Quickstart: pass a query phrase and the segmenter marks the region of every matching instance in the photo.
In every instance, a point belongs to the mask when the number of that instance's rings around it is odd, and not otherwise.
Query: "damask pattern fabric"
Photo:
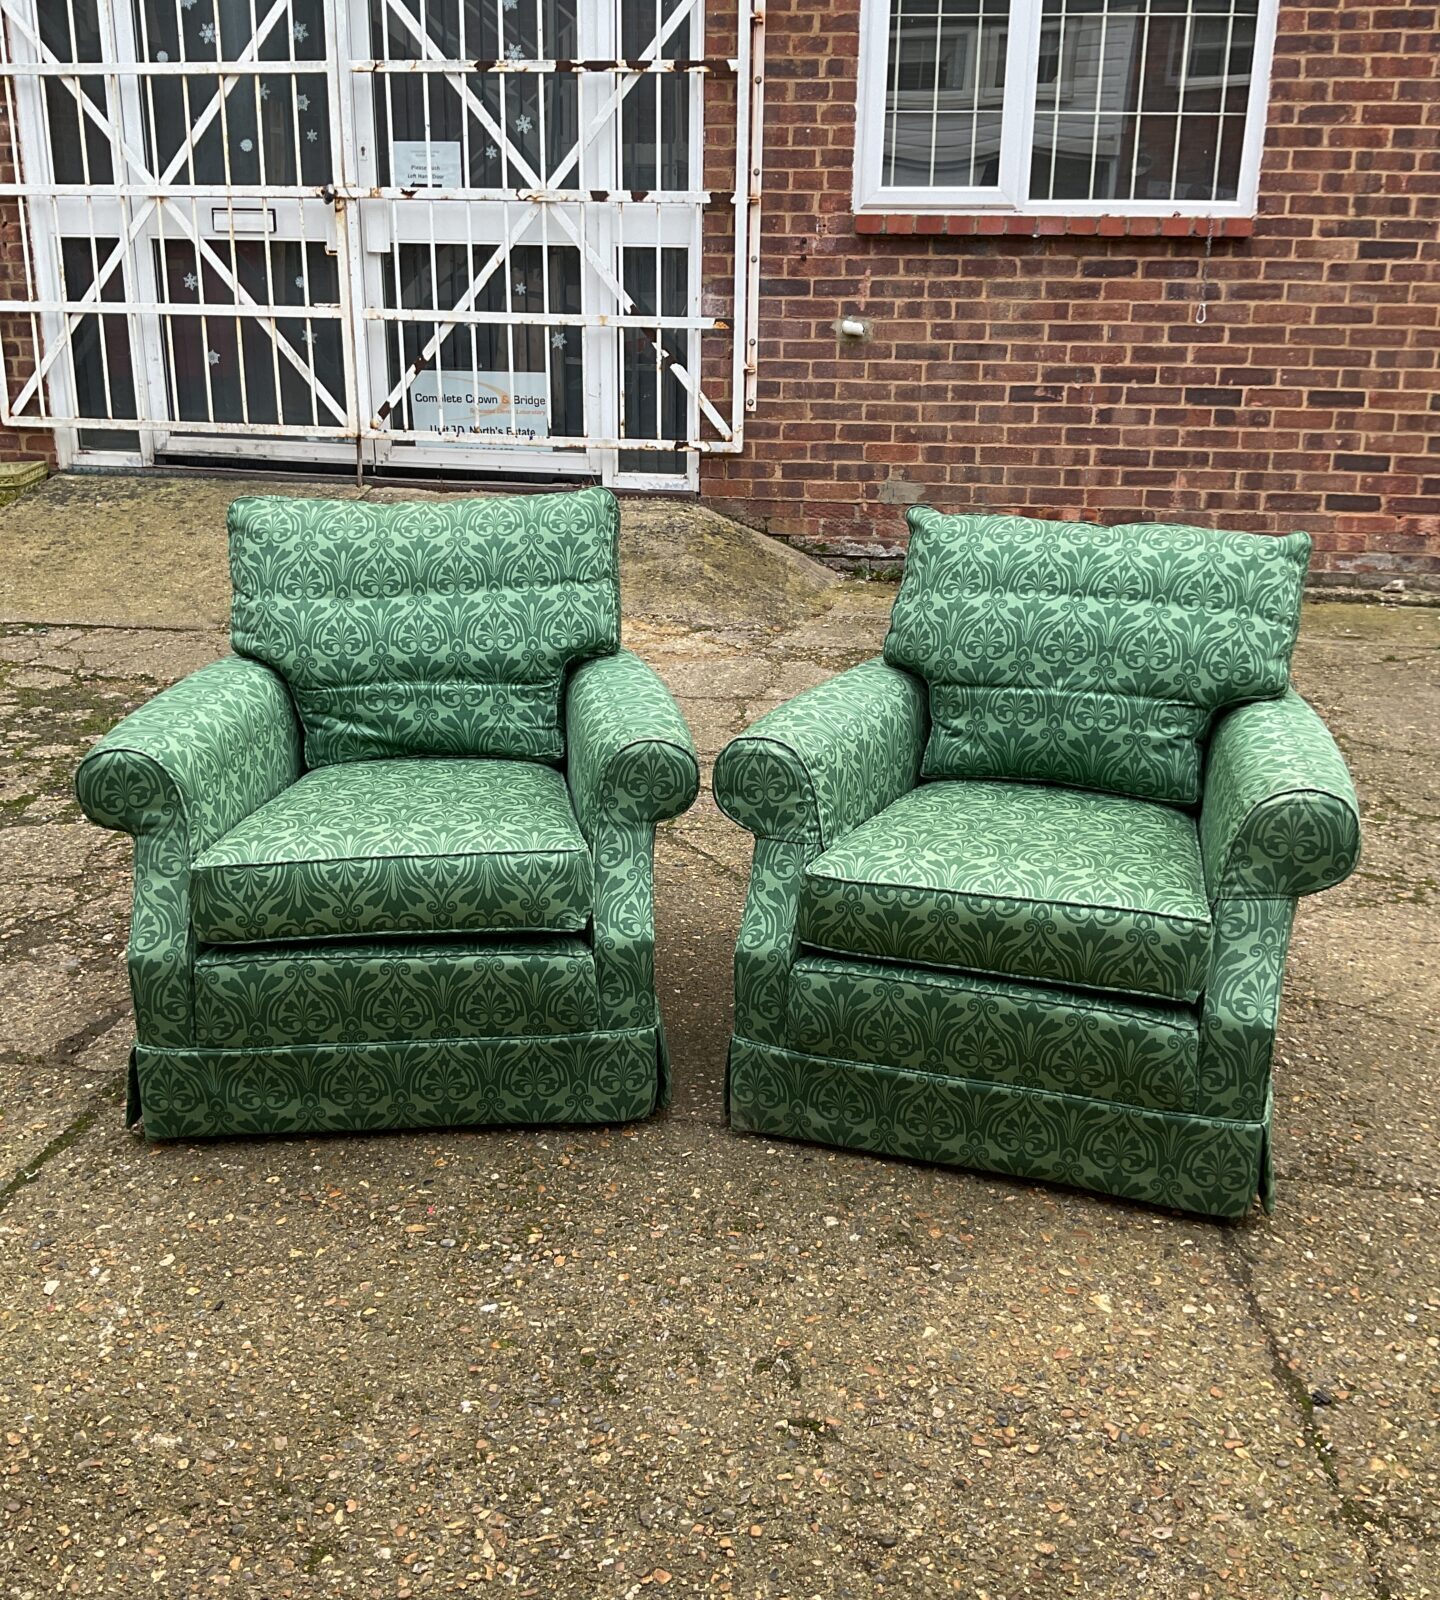
[[[882,1063],[917,1072],[998,1083],[1167,1110],[1191,1110],[1195,1103],[1199,1031],[1194,1008],[1141,1003],[964,974],[804,955],[792,968],[789,997],[789,1039],[796,1052],[845,1060]]]
[[[911,533],[905,572],[884,651],[886,660],[926,679],[934,725],[924,758],[924,777],[1046,781],[1186,805],[1199,800],[1202,747],[1214,713],[1243,701],[1279,696],[1286,688],[1311,540],[1304,533],[1277,538],[1150,524],[1106,528],[1006,516],[949,516],[918,506],[907,514]]]
[[[719,809],[758,837],[799,841],[825,848],[915,786],[927,727],[924,686],[912,676],[875,659],[802,693],[763,717],[722,751],[715,767],[714,790]]]
[[[1215,927],[1210,970],[1200,1010],[1201,1039],[1196,1110],[1207,1115],[1240,1119],[1259,1118],[1270,1095],[1271,1065],[1279,1016],[1285,963],[1296,906],[1293,899],[1219,901],[1215,908]]]
[[[593,862],[575,819],[564,778],[552,768],[524,762],[471,759],[373,761],[317,768],[255,812],[199,856],[191,868],[191,901],[196,938],[215,944],[413,934],[580,932],[587,926],[592,910]]]
[[[586,489],[575,493],[445,500],[396,504],[269,498],[236,500],[229,514],[233,648],[274,667],[289,685],[304,725],[307,765],[402,756],[486,756],[558,761],[564,756],[561,702],[567,670],[585,659],[614,652],[619,642],[618,507],[608,490]]]
[[[567,777],[577,816],[595,861],[593,941],[600,1005],[610,1027],[638,1027],[658,1024],[654,977],[653,844],[656,824],[688,809],[699,788],[699,766],[691,736],[675,701],[654,670],[628,650],[581,665],[572,675],[566,695]]]
[[[732,1128],[1054,1182],[1221,1218],[1243,1216],[1259,1191],[1269,1203],[1269,1103],[1257,1121],[1236,1121],[1116,1105],[1105,1101],[828,1059],[734,1039],[727,1083]]]
[[[791,969],[798,953],[796,930],[798,905],[807,857],[807,846],[792,841],[760,837],[756,839],[734,962],[735,1028],[737,1036],[783,1046],[789,1042],[789,996]]]
[[[655,824],[692,803],[699,778],[693,742],[674,702],[650,668],[618,647],[615,503],[607,493],[393,507],[248,501],[234,511],[236,656],[190,676],[126,719],[85,758],[76,781],[81,803],[94,821],[135,835],[135,898],[129,952],[138,1041],[132,1056],[128,1113],[154,1138],[487,1124],[532,1125],[621,1121],[647,1115],[668,1098],[669,1065],[654,984],[653,851]]]
[[[261,947],[213,946],[199,951],[195,966],[196,1043],[207,1048],[247,1050],[288,1046],[298,1039],[318,1044],[375,1043],[396,1040],[439,1041],[470,1037],[521,1037],[584,1032],[601,1028],[593,952],[581,939],[559,937],[526,941],[407,939]]]
[[[1342,881],[1359,862],[1360,838],[1358,803],[1346,765],[1327,728],[1293,688],[1279,699],[1238,708],[1220,718],[1210,745],[1200,826],[1207,884],[1213,898],[1296,896],[1321,891]]]
[[[135,839],[135,897],[127,953],[138,1038],[154,1046],[183,1045],[194,1039],[189,865],[192,857],[300,776],[300,730],[282,680],[260,663],[233,656],[202,668],[160,693],[104,736],[82,760],[75,781],[81,809],[98,825],[131,833]]]
[[[234,1050],[136,1048],[135,1081],[142,1096],[145,1133],[151,1139],[194,1139],[236,1134],[283,1134],[458,1126],[532,1126],[623,1122],[648,1115],[657,1103],[659,1039],[655,1028],[537,1038],[472,1039]]]
[[[588,838],[593,840],[604,823],[653,825],[683,812],[694,800],[699,784],[698,761],[688,729],[676,703],[655,671],[628,650],[580,666],[570,679],[565,706],[568,733],[567,774],[577,816]]]
[[[1179,1000],[1194,999],[1204,983],[1211,925],[1194,822],[1180,811],[1120,797],[1022,784],[938,781],[915,788],[808,864],[801,890],[798,935],[802,944],[833,952]]]
[[[133,712],[95,744],[76,769],[77,796],[87,815],[101,826],[139,835],[181,824],[191,848],[200,851],[298,778],[301,771],[299,728],[282,678],[259,663],[234,656],[201,667]]]
[[[1355,866],[1360,840],[1354,792],[1334,740],[1286,682],[1308,543],[1145,527],[1105,531],[1000,519],[942,519],[922,510],[887,646],[888,674],[859,668],[769,714],[719,756],[716,799],[756,840],[735,958],[735,1025],[726,1084],[732,1128],[1048,1180],[1225,1218],[1273,1200],[1271,1062],[1296,895],[1331,886]]]

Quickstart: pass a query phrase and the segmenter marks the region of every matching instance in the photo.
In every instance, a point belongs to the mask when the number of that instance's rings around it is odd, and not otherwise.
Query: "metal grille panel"
[[[146,461],[177,453],[297,452],[437,467],[599,474],[609,481],[686,481],[698,452],[738,450],[753,389],[753,311],[759,188],[750,135],[759,118],[760,22],[743,4],[732,55],[707,57],[700,0],[249,0],[1,0],[0,88],[11,160],[0,193],[24,245],[20,277],[0,306],[6,324],[5,423],[58,430],[62,452],[115,451]],[[735,123],[730,189],[709,188],[703,126],[718,104]],[[726,218],[735,271],[719,297],[701,293],[702,244],[714,259],[716,214]]]

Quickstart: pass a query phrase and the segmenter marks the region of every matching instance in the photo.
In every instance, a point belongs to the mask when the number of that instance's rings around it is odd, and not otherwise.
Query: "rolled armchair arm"
[[[197,670],[131,714],[101,739],[83,759],[76,775],[77,798],[91,821],[135,836],[134,899],[127,953],[139,1043],[156,1048],[182,1048],[195,1044],[193,974],[195,948],[189,898],[189,867],[199,852],[299,777],[301,766],[299,727],[285,685],[269,668],[246,658],[230,657]]]
[[[76,774],[76,796],[86,815],[98,825],[141,836],[181,823],[192,857],[300,776],[301,750],[297,718],[283,681],[268,666],[234,655],[196,670],[122,720],[85,755]]]
[[[652,825],[683,812],[695,801],[699,782],[698,762],[689,729],[674,699],[656,672],[632,652],[623,651],[582,664],[571,677],[566,697],[567,777],[580,826],[592,844],[602,823]]]
[[[1345,761],[1320,717],[1292,688],[1278,699],[1251,703],[1224,714],[1210,740],[1200,818],[1200,838],[1207,889],[1211,900],[1292,897],[1324,890],[1342,881],[1358,862],[1361,840],[1357,800]]]
[[[722,751],[716,765],[714,788],[718,806],[730,818],[760,838],[801,843],[817,853],[916,786],[928,727],[927,691],[923,681],[876,658],[804,692],[763,717]]]
[[[656,823],[684,811],[695,800],[700,776],[691,735],[676,703],[656,673],[633,653],[623,651],[585,663],[573,673],[566,696],[567,778],[579,823],[593,851],[595,874],[593,932],[598,990],[605,1026],[612,1028],[658,1027],[654,971],[653,847]]]

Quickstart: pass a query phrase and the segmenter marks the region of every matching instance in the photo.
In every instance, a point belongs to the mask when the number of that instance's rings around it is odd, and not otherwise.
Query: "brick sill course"
[[[1256,219],[1248,217],[1213,218],[1176,216],[1082,216],[906,213],[856,213],[853,227],[859,235],[907,236],[1018,237],[1036,238],[1076,236],[1155,238],[1232,239],[1252,236]]]

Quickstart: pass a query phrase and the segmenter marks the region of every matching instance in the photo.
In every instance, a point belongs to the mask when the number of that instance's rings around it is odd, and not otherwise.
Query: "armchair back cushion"
[[[1007,516],[947,516],[921,506],[907,513],[912,538],[885,648],[886,660],[927,680],[932,724],[922,770],[924,778],[1046,781],[1176,804],[1198,803],[1204,741],[1216,712],[1240,702],[1280,696],[1287,686],[1311,541],[1303,532],[1278,538],[1154,524],[1108,528]]]
[[[608,490],[590,489],[572,493],[383,504],[287,498],[247,498],[233,502],[229,515],[233,647],[271,666],[287,683],[303,725],[307,766],[405,756],[475,756],[559,762],[564,753],[562,706],[567,669],[582,660],[615,652],[619,644],[618,507]]]

